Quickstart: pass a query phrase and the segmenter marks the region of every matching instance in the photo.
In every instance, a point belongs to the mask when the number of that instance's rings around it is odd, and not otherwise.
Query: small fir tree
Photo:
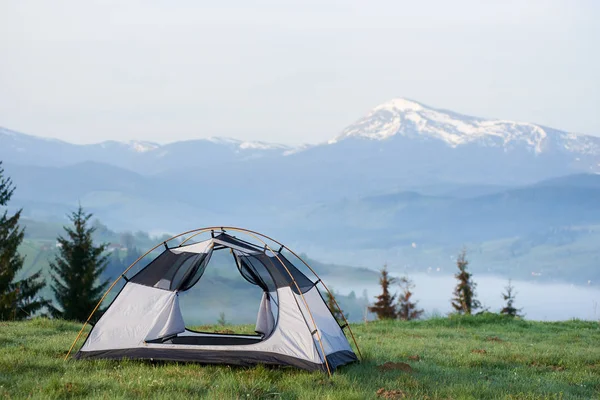
[[[218,325],[222,326],[226,326],[228,324],[228,320],[227,322],[225,314],[224,312],[220,312],[219,315],[219,317],[217,321]]]
[[[454,291],[454,297],[452,300],[452,306],[457,313],[469,315],[476,309],[481,307],[480,303],[476,298],[476,284],[472,279],[472,274],[467,269],[469,263],[466,258],[466,250],[463,250],[459,255],[457,259],[457,265],[459,272],[454,276],[458,281]]]
[[[54,317],[70,320],[86,321],[90,313],[99,301],[108,284],[107,280],[101,282],[101,276],[108,263],[109,255],[105,253],[107,245],[94,246],[92,235],[96,228],[87,226],[92,214],[86,214],[80,205],[78,209],[69,216],[74,227],[64,227],[67,234],[67,238],[60,236],[57,240],[60,246],[60,250],[54,261],[50,263],[52,274],[52,288],[57,302],[60,308],[50,307],[51,312]]]
[[[501,311],[501,315],[502,314],[512,317],[516,317],[521,316],[520,313],[522,309],[518,309],[514,307],[514,303],[516,295],[516,292],[514,291],[514,287],[511,280],[509,278],[508,284],[505,288],[506,292],[501,294],[503,298],[506,302],[506,304]]]
[[[397,319],[397,311],[394,302],[397,294],[390,294],[390,286],[396,282],[396,278],[390,277],[387,269],[387,265],[384,265],[380,272],[379,283],[382,289],[382,293],[376,297],[377,301],[373,305],[368,308],[370,312],[375,313],[379,319]]]
[[[398,318],[402,320],[412,320],[420,318],[424,311],[416,307],[418,302],[414,302],[411,300],[412,294],[413,296],[412,290],[414,287],[414,283],[407,277],[405,276],[400,279],[401,294],[399,295],[398,308]]]
[[[46,285],[39,271],[22,280],[15,280],[18,273],[22,268],[24,263],[24,258],[18,254],[18,248],[24,237],[24,230],[18,225],[22,210],[18,211],[10,217],[5,209],[0,218],[0,320],[19,320],[31,316],[49,303],[45,300],[39,297],[38,293]],[[4,171],[0,161],[0,207],[6,207],[14,192],[15,188],[11,179],[4,177]]]
[[[331,291],[326,291],[325,296],[326,294],[326,302],[327,306],[338,323],[338,324],[343,325],[344,321],[349,316],[342,311],[336,304],[335,297],[336,295],[332,287]]]

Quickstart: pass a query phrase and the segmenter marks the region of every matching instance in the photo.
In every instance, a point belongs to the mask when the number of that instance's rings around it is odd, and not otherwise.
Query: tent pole
[[[205,232],[210,230],[212,235],[214,232],[215,227],[209,227],[211,228],[206,228],[199,230],[192,235],[187,238],[183,240],[179,246],[182,246],[187,242],[196,236],[201,234]]]

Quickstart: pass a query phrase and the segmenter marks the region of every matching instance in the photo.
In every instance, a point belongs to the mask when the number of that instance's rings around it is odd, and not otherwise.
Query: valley
[[[349,278],[331,284],[342,289],[364,278],[361,271],[368,271],[369,279],[376,279],[376,271],[385,263],[394,274],[449,276],[454,272],[454,256],[465,247],[475,274],[534,283],[565,283],[594,288],[600,283],[600,174],[600,138],[569,133],[533,124],[477,118],[426,106],[412,100],[394,99],[376,107],[326,143],[296,146],[216,138],[161,144],[146,142],[105,142],[92,145],[76,145],[0,129],[0,161],[18,186],[9,210],[23,209],[27,235],[22,251],[27,255],[24,273],[46,268],[67,215],[80,203],[101,222],[98,239],[113,244],[123,257],[126,248],[117,232],[137,232],[134,244],[139,251],[150,247],[159,236],[210,225],[241,226],[268,233],[323,264],[319,272],[338,264],[332,276]],[[350,306],[354,317],[363,313],[359,303]]]

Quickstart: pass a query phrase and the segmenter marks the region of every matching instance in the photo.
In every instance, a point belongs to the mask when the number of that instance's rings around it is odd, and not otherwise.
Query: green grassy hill
[[[365,358],[363,362],[340,368],[331,379],[322,373],[310,373],[290,368],[204,366],[196,364],[160,363],[133,361],[62,361],[81,324],[39,318],[24,322],[0,322],[0,398],[172,398],[194,397],[214,399],[268,399],[272,398],[293,399],[401,399],[585,399],[600,398],[600,324],[596,322],[573,321],[556,323],[547,323],[508,319],[495,315],[474,316],[409,322],[374,322],[352,325]]]

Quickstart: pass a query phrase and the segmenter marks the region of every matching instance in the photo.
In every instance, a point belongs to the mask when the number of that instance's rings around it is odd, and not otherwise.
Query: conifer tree
[[[481,307],[480,303],[476,298],[476,284],[472,279],[472,274],[467,269],[469,263],[466,257],[466,250],[463,249],[457,258],[457,266],[460,271],[454,276],[458,281],[454,291],[454,297],[452,300],[452,306],[457,313],[469,315],[476,309]]]
[[[397,313],[394,301],[397,294],[390,294],[390,286],[396,282],[396,278],[390,277],[387,269],[387,265],[384,265],[380,272],[379,283],[382,289],[382,293],[376,297],[377,301],[373,305],[368,308],[370,312],[375,313],[379,319],[397,319]]]
[[[500,313],[508,316],[513,317],[521,316],[520,313],[522,309],[518,309],[514,307],[514,303],[516,295],[514,288],[510,279],[509,278],[508,286],[505,287],[506,292],[501,294],[503,298],[506,302],[506,304],[501,311]]]
[[[336,295],[332,287],[330,291],[326,291],[325,296],[326,294],[326,302],[327,306],[338,323],[338,324],[342,325],[348,316],[348,315],[343,312],[336,304],[335,297]]]
[[[67,238],[60,236],[57,240],[60,246],[60,252],[50,266],[52,273],[52,289],[60,308],[51,307],[51,312],[54,317],[70,320],[85,321],[100,299],[109,281],[101,281],[101,276],[107,264],[109,255],[105,254],[106,244],[94,246],[92,235],[96,228],[87,226],[92,214],[86,214],[81,206],[69,216],[73,226],[64,228],[67,234]]]
[[[23,266],[24,258],[18,254],[18,248],[24,237],[24,229],[20,228],[19,221],[22,209],[10,217],[5,209],[0,218],[0,320],[15,320],[27,318],[49,303],[45,300],[39,297],[38,293],[46,285],[41,276],[41,270],[27,278],[20,280],[14,280]],[[6,207],[15,189],[11,179],[4,177],[4,171],[0,161],[0,207]]]
[[[412,294],[412,290],[414,287],[414,283],[407,277],[405,276],[400,279],[401,294],[399,295],[398,308],[398,318],[402,320],[412,320],[417,319],[423,314],[424,310],[416,308],[418,302],[414,302],[411,300]]]

